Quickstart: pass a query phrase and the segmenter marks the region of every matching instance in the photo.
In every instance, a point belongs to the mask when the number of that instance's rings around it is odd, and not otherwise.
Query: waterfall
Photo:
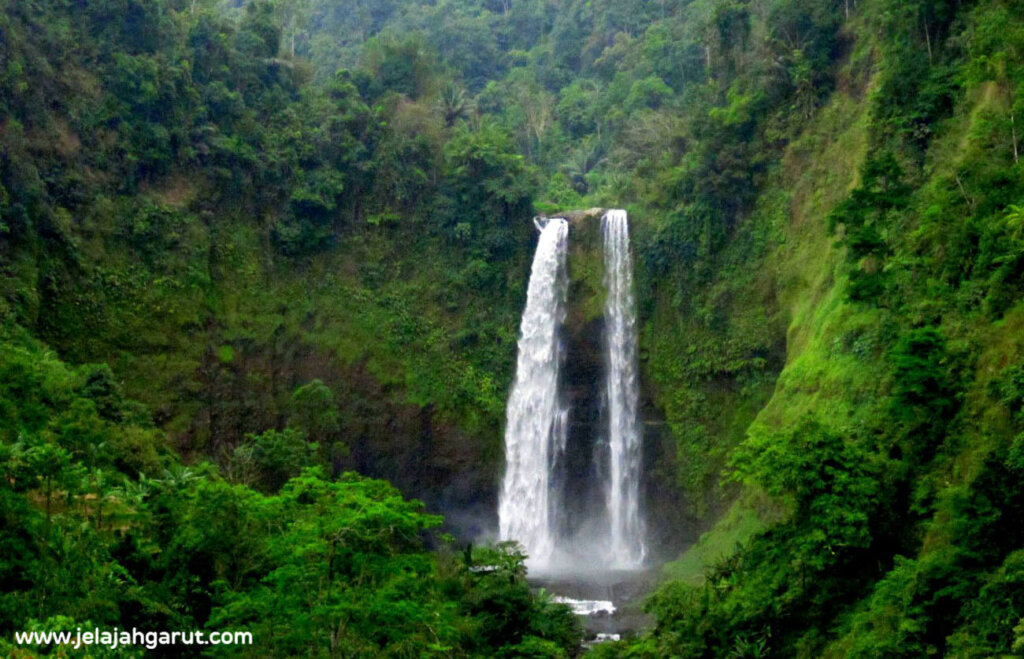
[[[508,404],[505,438],[506,468],[499,504],[500,538],[517,540],[525,547],[531,566],[543,566],[549,563],[555,550],[556,528],[553,474],[560,452],[565,448],[567,411],[563,409],[559,392],[559,375],[561,364],[559,329],[565,317],[565,302],[567,286],[566,259],[568,224],[564,219],[556,218],[538,225],[540,236],[531,270],[526,306],[521,320],[516,376]]]
[[[603,380],[604,417],[607,434],[602,437],[601,473],[603,477],[604,515],[596,515],[586,524],[576,524],[577,540],[560,547],[567,536],[559,531],[560,490],[565,487],[557,475],[562,467],[568,433],[568,411],[563,404],[559,383],[563,354],[559,333],[566,314],[567,279],[566,264],[568,224],[564,219],[552,219],[538,225],[540,236],[533,262],[519,337],[516,377],[508,403],[505,436],[506,469],[499,501],[500,538],[517,540],[525,547],[530,568],[557,569],[555,558],[570,559],[573,565],[598,565],[625,570],[641,567],[646,555],[644,523],[640,512],[641,438],[636,322],[632,286],[633,277],[627,213],[621,210],[610,210],[601,219],[607,295],[604,310],[605,373]],[[600,530],[593,534],[591,530],[600,521]]]
[[[645,557],[644,526],[640,515],[641,435],[638,414],[639,387],[638,376],[636,323],[632,287],[632,263],[630,252],[627,213],[622,210],[609,210],[602,220],[607,297],[605,307],[606,379],[605,388],[608,422],[609,470],[605,493],[609,529],[609,540],[606,559],[611,566],[621,568],[638,567]]]

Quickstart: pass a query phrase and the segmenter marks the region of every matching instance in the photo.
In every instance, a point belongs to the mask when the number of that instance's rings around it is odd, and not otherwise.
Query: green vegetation
[[[375,655],[518,656],[519,648],[546,648],[549,656],[568,656],[578,649],[579,625],[568,608],[532,594],[524,579],[523,556],[512,546],[455,552],[449,540],[432,532],[442,518],[424,513],[420,502],[404,500],[391,484],[348,473],[331,482],[314,463],[316,444],[308,444],[298,430],[269,431],[238,447],[224,477],[209,463],[186,467],[164,447],[163,435],[148,422],[145,410],[119,393],[107,367],[70,368],[24,335],[5,334],[0,363],[0,403],[4,410],[0,467],[4,528],[0,577],[6,585],[0,603],[4,635],[0,642],[4,654],[26,652],[13,645],[12,631],[89,628],[250,630],[258,641],[251,648],[222,649],[229,654],[300,656]],[[259,484],[266,494],[246,486],[246,480]],[[428,552],[426,542],[443,549]]]
[[[1024,510],[1024,13],[1014,0],[657,0],[359,0],[108,0],[88,2],[0,2],[0,582],[0,649],[9,654],[12,630],[106,626],[254,631],[253,656],[564,656],[579,653],[579,629],[567,610],[530,591],[514,546],[455,550],[430,511],[492,510],[501,458],[501,427],[532,243],[531,215],[571,208],[625,206],[632,216],[643,372],[652,421],[665,421],[647,471],[653,519],[688,525],[661,535],[706,535],[665,570],[666,583],[648,602],[655,628],[594,652],[605,656],[998,656],[1024,652],[1024,537],[1018,523]],[[594,245],[574,244],[572,281],[589,300],[570,320],[582,325],[599,315],[599,271]]]

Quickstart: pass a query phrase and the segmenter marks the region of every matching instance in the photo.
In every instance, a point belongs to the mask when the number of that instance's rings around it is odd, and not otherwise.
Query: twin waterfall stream
[[[641,473],[641,438],[638,414],[639,386],[638,376],[636,323],[632,287],[632,261],[629,248],[628,220],[625,210],[610,210],[602,220],[606,287],[608,292],[605,307],[605,334],[607,369],[605,392],[607,400],[609,464],[606,502],[607,506],[609,537],[606,559],[611,566],[618,568],[632,568],[641,566],[645,556],[644,531],[639,508],[639,489]]]
[[[531,565],[547,565],[555,553],[557,541],[555,524],[557,495],[554,474],[556,463],[565,449],[567,411],[563,408],[559,393],[559,376],[562,360],[559,331],[565,315],[567,281],[566,262],[568,223],[562,219],[551,219],[542,229],[531,271],[526,305],[521,322],[515,383],[507,406],[506,445],[506,470],[499,506],[500,535],[502,539],[513,539],[521,542],[531,559]]]
[[[604,374],[601,408],[601,428],[595,444],[593,472],[600,475],[604,503],[595,519],[571,525],[564,519],[567,428],[573,411],[567,407],[562,390],[561,373],[566,358],[561,329],[566,313],[568,283],[567,262],[569,222],[555,217],[537,223],[540,235],[532,267],[519,337],[516,377],[508,404],[505,439],[506,469],[499,504],[500,537],[522,543],[531,573],[565,575],[580,571],[578,565],[593,574],[641,570],[646,554],[643,519],[640,511],[641,429],[638,413],[639,393],[636,326],[627,212],[612,209],[601,218],[606,296],[604,308],[603,356]],[[594,612],[586,607],[615,611],[611,602],[567,600],[581,613]],[[577,529],[575,535],[566,530],[572,525]]]

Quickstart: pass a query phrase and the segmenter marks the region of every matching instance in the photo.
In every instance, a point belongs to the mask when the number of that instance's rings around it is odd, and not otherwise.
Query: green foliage
[[[816,570],[825,569],[833,561],[841,559],[844,552],[869,547],[871,543],[870,521],[880,501],[877,475],[872,468],[872,456],[855,442],[832,432],[808,418],[790,432],[780,436],[753,437],[736,452],[735,458],[738,477],[755,479],[771,495],[792,497],[794,507],[792,522],[799,534],[801,544],[791,543],[789,548],[796,552],[794,558]]]
[[[316,442],[307,441],[307,435],[299,429],[287,428],[281,432],[270,430],[258,435],[252,434],[248,435],[245,442],[235,447],[229,461],[228,470],[236,481],[249,485],[259,483],[262,489],[272,492],[277,491],[287,481],[301,472],[304,468],[315,464],[319,446]]]
[[[18,440],[0,442],[0,498],[5,532],[0,535],[0,575],[8,587],[0,601],[0,627],[6,635],[21,629],[73,629],[78,619],[100,626],[248,629],[259,639],[259,656],[332,656],[340,652],[485,655],[531,651],[542,656],[570,656],[579,645],[580,629],[569,609],[534,597],[524,580],[523,555],[505,548],[481,553],[476,562],[460,564],[425,550],[424,535],[442,519],[422,512],[422,503],[404,500],[390,484],[349,474],[332,483],[313,468],[287,481],[277,494],[263,495],[243,485],[228,485],[209,465],[192,470],[170,459],[159,478],[124,474],[111,462],[94,463],[88,451],[79,455],[53,443],[23,439],[33,420],[16,418]],[[268,490],[312,458],[315,448],[296,430],[251,436],[254,457]],[[95,420],[93,402],[68,389],[72,408]],[[37,361],[54,377],[75,377],[50,356]],[[3,401],[22,408],[23,395],[43,389],[5,390]],[[495,636],[490,617],[522,623]],[[19,349],[4,342],[5,364],[16,364]],[[469,570],[481,560],[500,567],[495,573]],[[115,433],[129,427],[116,426],[95,431]],[[70,430],[56,440],[64,444]]]
[[[894,369],[892,417],[913,425],[940,422],[947,416],[954,403],[950,380],[946,342],[939,331],[931,326],[910,331],[902,336],[892,351],[891,358]]]
[[[297,388],[292,396],[292,413],[291,424],[313,437],[320,437],[336,431],[340,428],[339,421],[339,414],[333,391],[319,379],[315,379]]]
[[[421,38],[413,37],[400,41],[385,36],[372,39],[365,46],[364,54],[367,70],[370,75],[367,88],[362,90],[365,96],[372,100],[381,97],[385,91],[392,91],[406,96],[412,99],[417,99],[426,94],[433,83],[431,62],[434,58],[427,52],[426,45]]]
[[[965,628],[950,639],[952,652],[984,652],[994,654],[1018,652],[1014,627],[1019,624],[1024,608],[1023,594],[1024,576],[1024,555],[1020,550],[1010,554],[999,568],[987,578],[975,598],[970,599],[964,610]]]
[[[233,624],[259,630],[260,654],[572,656],[580,633],[568,611],[529,592],[514,547],[457,558],[424,550],[436,519],[377,480],[323,478],[355,465],[431,497],[461,477],[472,500],[491,491],[532,233],[529,216],[586,206],[628,206],[632,212],[645,383],[664,426],[651,424],[653,508],[711,519],[739,499],[741,524],[720,526],[681,569],[690,585],[666,585],[650,602],[658,623],[650,635],[597,652],[630,656],[1007,654],[1021,651],[1020,563],[1024,432],[1020,334],[1024,273],[1021,147],[1024,19],[1012,2],[744,0],[675,1],[156,2],[6,3],[0,18],[0,476],[0,630],[79,624],[188,628]],[[189,463],[222,462],[228,483],[211,466],[182,466],[167,446],[180,446]],[[719,481],[730,464],[739,478]]]
[[[253,591],[228,594],[222,606],[212,612],[211,625],[252,628],[268,651],[277,655],[335,653],[339,650],[417,648],[424,652],[434,642],[450,646],[457,638],[451,607],[436,609],[422,600],[430,585],[426,577],[433,572],[430,559],[416,551],[420,546],[420,531],[440,523],[438,518],[421,514],[417,503],[402,501],[396,491],[382,483],[349,477],[338,483],[327,483],[311,472],[290,482],[278,499],[266,502],[288,522],[282,532],[268,539],[265,551],[271,569]]]
[[[562,657],[575,655],[582,632],[580,622],[567,606],[551,602],[543,592],[539,595],[533,594],[525,579],[524,554],[514,542],[504,542],[495,547],[479,550],[467,549],[469,567],[475,567],[472,589],[462,603],[463,611],[480,621],[474,635],[479,649],[487,647],[500,648],[498,656],[517,656]]]
[[[513,230],[513,221],[528,216],[533,174],[523,161],[523,157],[516,153],[510,136],[496,123],[486,122],[477,130],[472,130],[464,124],[457,128],[451,139],[444,147],[445,162],[451,174],[451,197],[454,203],[451,217],[468,225],[468,231],[460,232],[460,240],[473,239],[484,247],[486,256],[508,258],[517,244],[517,232]]]
[[[852,267],[849,271],[850,280],[848,294],[852,300],[878,303],[885,292],[884,261],[889,252],[885,226],[892,221],[892,214],[906,207],[909,200],[910,188],[903,181],[904,174],[895,157],[888,153],[866,161],[861,174],[862,184],[828,216],[831,229],[842,224],[845,236],[836,244],[847,248],[847,258]]]

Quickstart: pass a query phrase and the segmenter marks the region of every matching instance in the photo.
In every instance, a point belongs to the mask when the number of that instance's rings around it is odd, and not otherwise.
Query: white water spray
[[[640,566],[645,558],[644,525],[640,514],[641,436],[638,414],[639,386],[638,376],[636,323],[632,287],[632,274],[627,213],[622,210],[610,210],[602,219],[605,265],[605,283],[608,291],[605,307],[605,334],[607,365],[605,391],[609,421],[608,445],[610,458],[608,482],[606,488],[606,505],[609,527],[608,564],[617,568],[631,568]]]
[[[546,566],[550,561],[556,546],[555,500],[552,475],[559,455],[565,448],[567,411],[562,408],[559,391],[561,356],[559,329],[565,317],[565,301],[567,288],[566,259],[568,224],[564,219],[556,218],[537,225],[541,232],[531,271],[526,305],[521,322],[515,383],[508,403],[505,438],[506,468],[499,504],[500,538],[518,540],[525,547],[530,567]]]

